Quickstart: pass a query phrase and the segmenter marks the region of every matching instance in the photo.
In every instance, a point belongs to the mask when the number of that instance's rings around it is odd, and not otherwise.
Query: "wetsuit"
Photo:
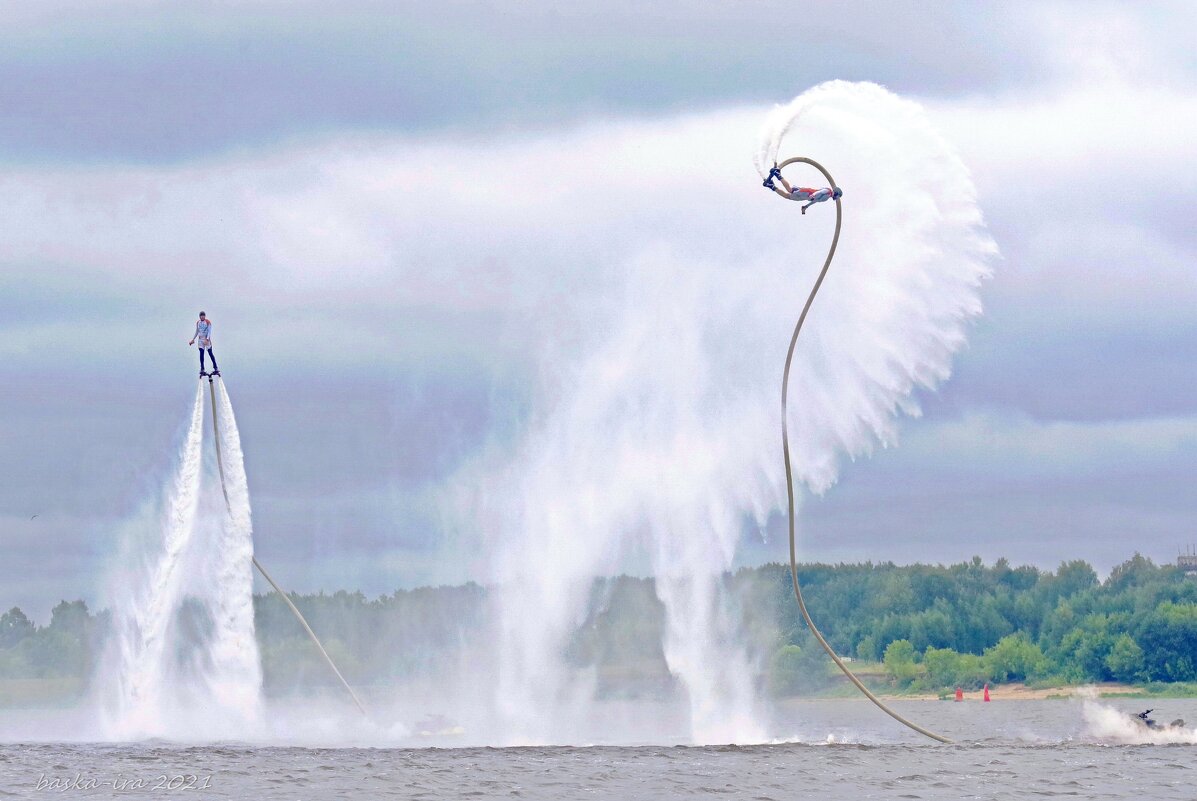
[[[842,196],[842,191],[838,188],[826,188],[816,189],[804,187],[793,187],[789,195],[791,199],[799,201],[808,201],[802,208],[803,214],[807,208],[813,204]]]

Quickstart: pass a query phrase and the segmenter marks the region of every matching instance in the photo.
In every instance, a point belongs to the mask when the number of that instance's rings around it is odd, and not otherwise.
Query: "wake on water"
[[[1078,694],[1083,698],[1082,714],[1085,725],[1085,735],[1098,740],[1119,744],[1197,744],[1197,727],[1187,726],[1152,729],[1136,721],[1131,714],[1099,701],[1092,691],[1083,691]]]

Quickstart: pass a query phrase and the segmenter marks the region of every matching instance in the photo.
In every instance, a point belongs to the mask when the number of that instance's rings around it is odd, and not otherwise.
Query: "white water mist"
[[[704,223],[726,226],[724,240],[751,244],[697,252],[679,232],[704,185],[704,167],[740,158],[723,135],[697,135],[695,142],[676,141],[672,156],[681,171],[669,216],[640,249],[602,268],[620,289],[617,301],[583,311],[577,349],[546,349],[538,413],[514,453],[482,478],[478,510],[497,584],[498,662],[496,706],[510,742],[568,740],[571,720],[586,714],[593,688],[563,657],[572,633],[587,616],[592,579],[638,564],[655,575],[668,622],[663,652],[688,697],[693,742],[750,741],[765,737],[751,678],[751,659],[738,638],[720,578],[732,566],[741,537],[784,506],[779,407],[781,367],[792,326],[826,253],[835,212],[829,203],[800,216],[797,205],[765,192],[729,196],[726,218]],[[767,169],[776,156],[807,155],[827,165],[844,191],[845,225],[836,262],[807,323],[793,366],[791,428],[797,480],[821,493],[834,483],[841,460],[896,442],[899,417],[919,413],[911,393],[947,378],[953,354],[964,345],[967,320],[980,312],[979,286],[997,249],[984,230],[967,170],[918,107],[874,85],[834,82],[817,87],[771,115],[757,161]],[[805,186],[821,180],[817,173],[795,171],[786,177]]]
[[[220,431],[225,489],[228,500],[228,512],[209,561],[214,590],[208,597],[214,625],[209,647],[211,667],[207,674],[212,696],[222,708],[236,709],[245,720],[256,721],[260,714],[262,673],[254,626],[253,596],[253,548],[251,512],[248,485],[239,433],[230,399],[223,381],[216,382],[218,427]]]
[[[1077,693],[1082,699],[1082,716],[1085,723],[1085,735],[1099,740],[1123,744],[1197,744],[1197,727],[1188,726],[1170,727],[1167,715],[1160,715],[1162,728],[1152,729],[1136,721],[1131,713],[1100,701],[1095,690],[1090,688]]]
[[[113,578],[112,631],[98,683],[106,727],[111,736],[127,737],[158,732],[164,696],[168,694],[166,660],[169,628],[179,603],[183,581],[181,561],[195,530],[200,485],[203,423],[203,386],[198,384],[188,426],[159,519],[149,512],[126,530],[118,572]],[[145,530],[156,523],[160,526],[155,536]]]
[[[111,636],[94,684],[107,738],[177,737],[187,739],[245,737],[261,723],[261,671],[253,625],[251,560],[252,546],[249,500],[239,439],[229,399],[220,385],[218,410],[228,494],[226,507],[212,449],[207,465],[203,457],[205,389],[200,381],[174,473],[161,504],[152,505],[126,527],[120,560],[110,579]]]

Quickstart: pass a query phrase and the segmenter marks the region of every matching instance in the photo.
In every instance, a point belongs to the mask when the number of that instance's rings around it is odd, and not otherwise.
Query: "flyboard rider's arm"
[[[805,214],[806,209],[818,202],[821,202],[829,198],[831,194],[831,190],[817,190],[809,194],[809,201],[801,207],[802,214]]]
[[[199,330],[199,323],[197,320],[196,324],[192,339],[188,342],[189,346],[194,344],[195,340],[198,336]]]

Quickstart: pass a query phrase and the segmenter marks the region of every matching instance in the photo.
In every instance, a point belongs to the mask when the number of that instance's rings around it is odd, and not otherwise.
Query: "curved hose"
[[[358,709],[364,715],[368,714],[358,697],[341,673],[300,611],[290,598],[266,571],[253,554],[251,558],[253,564],[267,581],[284,601],[322,655],[327,663],[351,697]],[[213,380],[209,376],[209,383],[216,454],[222,492],[228,513],[232,515],[230,503],[226,487],[217,416],[217,411]]]
[[[782,436],[788,507],[788,525],[790,569],[795,596],[802,616],[810,630],[822,647],[848,679],[870,700],[885,713],[913,730],[939,742],[950,743],[949,739],[922,727],[904,717],[889,707],[868,689],[847,666],[825,639],[809,614],[802,593],[797,572],[795,528],[795,499],[788,432],[788,391],[790,370],[797,341],[809,311],[829,269],[837,247],[840,234],[842,218],[842,206],[840,198],[836,198],[836,221],[834,235],[824,264],[805,303],[792,335],[786,357],[782,385]],[[809,164],[821,172],[832,188],[836,185],[831,175],[823,166],[811,159],[803,157],[793,157],[778,165],[779,169],[794,163]]]

